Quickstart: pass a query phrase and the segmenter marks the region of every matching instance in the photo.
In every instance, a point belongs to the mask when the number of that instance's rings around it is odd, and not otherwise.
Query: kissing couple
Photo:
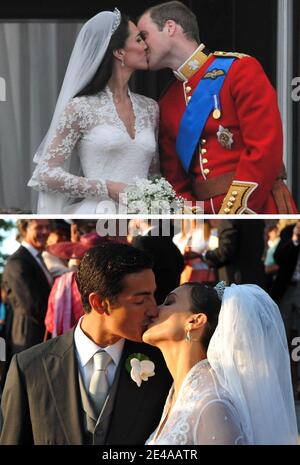
[[[192,211],[197,211],[197,206],[206,213],[238,214],[243,213],[281,214],[298,213],[293,200],[284,182],[286,175],[283,165],[282,127],[276,94],[262,67],[255,58],[240,53],[212,52],[201,42],[196,15],[180,1],[169,1],[155,6],[145,11],[136,24],[117,9],[113,11],[102,11],[85,23],[76,40],[49,128],[33,159],[36,165],[28,185],[38,191],[37,214],[73,214],[118,213],[128,186],[141,202],[144,198],[138,188],[138,182],[162,173],[178,196],[183,198],[192,205]],[[129,80],[137,70],[157,70],[170,68],[176,77],[161,98],[159,104],[151,98],[129,91]]]
[[[170,293],[158,308],[154,297],[156,286],[152,260],[146,253],[126,244],[107,242],[88,251],[81,262],[76,276],[85,314],[71,331],[15,355],[11,363],[4,388],[1,406],[2,423],[0,444],[94,444],[117,445],[160,444],[169,445],[236,444],[297,444],[298,437],[291,379],[289,355],[284,327],[278,307],[262,289],[254,285],[234,285],[227,287],[221,282],[213,289],[197,283],[184,284]]]

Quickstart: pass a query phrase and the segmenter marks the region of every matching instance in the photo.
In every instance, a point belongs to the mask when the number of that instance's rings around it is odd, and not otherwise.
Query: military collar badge
[[[193,59],[188,62],[188,66],[191,71],[195,71],[199,69],[200,67],[200,63],[197,59]]]

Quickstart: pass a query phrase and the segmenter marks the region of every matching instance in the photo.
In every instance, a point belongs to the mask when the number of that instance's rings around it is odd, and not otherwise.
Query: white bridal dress
[[[226,445],[245,444],[245,440],[238,415],[229,395],[219,384],[216,377],[207,360],[203,360],[194,365],[187,375],[181,387],[175,403],[170,411],[174,389],[172,386],[168,396],[159,426],[150,437],[146,443],[150,445]]]
[[[290,369],[290,358],[284,325],[278,307],[268,294],[256,285],[233,285],[223,288],[222,295],[217,292],[222,301],[217,327],[210,341],[207,353],[207,359],[199,362],[193,366],[183,381],[175,403],[171,409],[173,390],[169,394],[160,424],[157,429],[149,439],[147,444],[181,445],[217,444],[292,445],[299,443]]]
[[[151,174],[157,174],[159,170],[157,143],[158,117],[159,112],[157,103],[153,100],[144,96],[129,92],[135,117],[135,138],[131,137],[117,112],[110,89],[106,86],[104,90],[93,96],[84,96],[71,99],[59,120],[57,127],[46,154],[38,162],[32,177],[28,185],[39,191],[38,213],[67,213],[71,214],[118,213],[118,207],[108,195],[106,184],[106,180],[128,184],[133,181],[135,177],[146,178]],[[78,164],[82,175],[78,175]],[[72,165],[77,161],[77,169]]]

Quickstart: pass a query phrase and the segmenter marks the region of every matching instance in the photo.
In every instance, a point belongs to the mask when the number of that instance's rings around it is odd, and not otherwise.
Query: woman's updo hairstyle
[[[201,342],[205,350],[207,350],[211,338],[216,328],[218,323],[218,319],[221,307],[221,301],[215,288],[209,287],[203,284],[196,282],[191,282],[183,284],[183,286],[191,287],[191,308],[190,310],[194,313],[204,313],[207,317],[207,322],[203,336]]]

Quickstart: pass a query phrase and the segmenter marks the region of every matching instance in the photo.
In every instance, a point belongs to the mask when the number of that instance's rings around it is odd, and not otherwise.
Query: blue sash
[[[229,70],[236,58],[231,58],[221,57],[214,60],[210,67],[207,70],[204,77],[200,81],[192,96],[190,101],[181,120],[176,145],[176,149],[186,173],[188,172],[194,155],[195,150],[201,136],[204,127],[212,110],[219,109],[219,95]]]

